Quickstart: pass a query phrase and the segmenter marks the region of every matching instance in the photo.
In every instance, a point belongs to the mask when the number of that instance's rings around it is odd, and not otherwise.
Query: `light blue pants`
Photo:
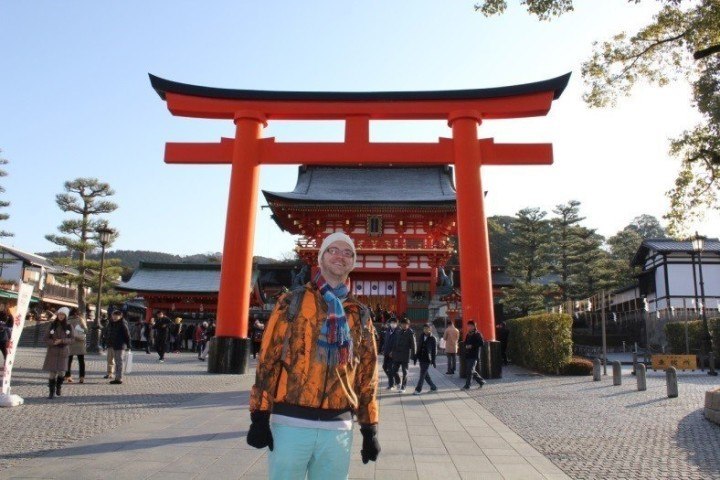
[[[312,428],[293,427],[271,423],[271,427],[274,443],[274,449],[269,454],[269,480],[322,480],[327,479],[340,480],[348,478],[350,459],[350,454],[353,441],[353,430],[331,430]]]

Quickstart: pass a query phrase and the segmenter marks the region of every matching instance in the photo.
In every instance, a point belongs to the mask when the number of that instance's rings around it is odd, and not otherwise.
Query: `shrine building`
[[[295,188],[292,192],[263,192],[277,224],[284,231],[300,236],[296,250],[302,261],[316,269],[319,246],[326,235],[341,230],[355,240],[357,252],[356,267],[351,274],[351,291],[361,301],[374,309],[378,306],[397,314],[406,314],[411,320],[428,321],[428,305],[436,292],[438,281],[438,269],[447,263],[455,250],[449,237],[456,234],[456,196],[452,166],[398,167],[338,167],[309,165],[300,167]]]

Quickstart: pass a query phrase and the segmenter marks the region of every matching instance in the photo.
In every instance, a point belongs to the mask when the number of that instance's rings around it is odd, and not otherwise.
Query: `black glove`
[[[268,411],[257,411],[255,412],[251,412],[251,424],[247,436],[247,441],[248,445],[258,448],[268,447],[271,452],[274,446],[273,439],[269,424],[270,412]]]
[[[359,428],[363,437],[363,443],[361,453],[363,464],[367,464],[369,460],[376,461],[381,449],[377,437],[377,425],[364,425]]]

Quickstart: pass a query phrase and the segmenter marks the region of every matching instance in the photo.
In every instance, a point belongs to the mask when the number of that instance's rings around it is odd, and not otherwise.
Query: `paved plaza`
[[[720,479],[720,428],[702,418],[703,392],[720,381],[700,373],[680,373],[680,398],[666,399],[663,373],[648,372],[648,392],[638,392],[628,370],[622,386],[613,386],[609,376],[599,383],[588,377],[544,377],[515,367],[505,368],[503,379],[490,381],[482,390],[459,391],[460,380],[439,374],[445,367],[439,363],[436,376],[440,392],[415,396],[382,390],[380,400],[381,421],[379,434],[382,450],[378,462],[363,465],[359,457],[361,438],[356,430],[350,478],[435,479],[621,479],[659,478]],[[45,376],[39,371],[44,351],[40,349],[22,349],[19,356],[13,391],[25,397],[25,406],[0,410],[0,427],[17,439],[12,445],[5,441],[0,458],[0,479],[18,478],[219,479],[230,478],[259,479],[267,477],[266,450],[256,450],[246,445],[248,391],[254,375],[233,376],[204,374],[206,366],[190,354],[168,355],[166,363],[158,365],[156,356],[136,352],[136,369],[122,386],[112,386],[102,379],[104,357],[88,356],[88,383],[67,385],[60,399],[46,400]],[[413,383],[418,370],[413,367],[410,378]]]

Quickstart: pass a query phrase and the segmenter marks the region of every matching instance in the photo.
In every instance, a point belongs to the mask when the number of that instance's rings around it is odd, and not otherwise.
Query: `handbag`
[[[86,339],[86,335],[85,331],[82,327],[82,326],[78,324],[74,328],[74,338],[76,342],[84,342]]]
[[[128,351],[125,356],[124,359],[123,373],[132,373],[133,363],[133,359],[134,355],[132,351]]]

